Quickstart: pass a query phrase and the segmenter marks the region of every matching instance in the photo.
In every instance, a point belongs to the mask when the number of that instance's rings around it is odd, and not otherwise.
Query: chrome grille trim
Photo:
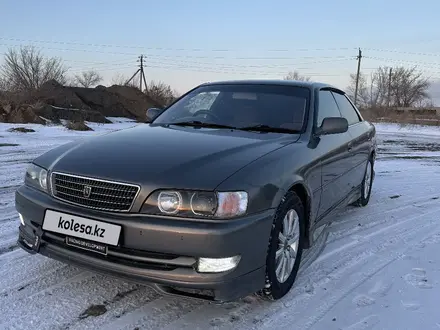
[[[86,208],[105,211],[118,212],[129,212],[132,208],[140,192],[140,186],[123,182],[114,181],[76,175],[60,172],[51,172],[50,179],[51,195],[55,198],[65,202]],[[90,186],[95,189],[90,197],[86,198],[81,194],[85,185]],[[109,198],[114,200],[107,201],[103,198]]]

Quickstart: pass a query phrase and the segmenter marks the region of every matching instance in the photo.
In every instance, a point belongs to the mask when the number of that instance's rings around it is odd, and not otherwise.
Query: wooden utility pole
[[[357,101],[358,89],[360,74],[360,68],[361,64],[362,52],[360,48],[359,49],[357,59],[358,63],[357,72],[356,81],[355,92],[354,99],[354,103],[357,107]]]
[[[136,62],[140,62],[139,69],[137,69],[135,73],[131,76],[131,78],[127,80],[126,85],[131,81],[133,80],[135,76],[139,73],[140,83],[140,89],[142,92],[142,84],[144,81],[145,89],[147,89],[147,85],[145,76],[144,67],[144,55],[140,55],[138,58],[140,59]]]
[[[388,88],[388,108],[390,107],[391,97],[391,88],[392,72],[392,68],[390,67],[389,75]]]

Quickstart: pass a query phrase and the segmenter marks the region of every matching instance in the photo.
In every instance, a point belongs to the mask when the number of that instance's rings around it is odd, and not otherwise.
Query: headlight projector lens
[[[192,194],[190,202],[191,211],[196,215],[200,215],[209,216],[214,214],[217,207],[217,201],[213,193],[203,192],[197,192]]]
[[[159,194],[158,199],[158,208],[159,208],[161,212],[168,214],[174,214],[178,212],[182,205],[182,197],[180,193],[176,191],[164,191]]]

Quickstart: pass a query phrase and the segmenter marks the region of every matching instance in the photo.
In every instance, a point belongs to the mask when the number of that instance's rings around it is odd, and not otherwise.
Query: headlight
[[[45,191],[47,191],[47,170],[38,166],[34,164],[32,164],[27,168],[25,176],[25,184],[39,189]]]
[[[173,215],[181,217],[212,218],[234,218],[245,214],[247,210],[248,200],[248,194],[245,192],[217,192],[193,191],[161,190],[153,193],[144,204],[141,212],[151,214]]]
[[[176,191],[166,192],[168,191],[164,191],[159,193],[157,206],[162,213],[171,214],[173,214],[178,213],[182,206],[182,197],[180,193]]]

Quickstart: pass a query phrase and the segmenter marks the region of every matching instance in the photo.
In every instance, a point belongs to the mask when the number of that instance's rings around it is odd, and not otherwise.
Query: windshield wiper
[[[245,131],[271,132],[278,133],[282,133],[295,134],[300,133],[300,131],[287,128],[272,127],[267,125],[260,124],[251,126],[243,127],[238,127],[220,124],[212,123],[208,123],[200,121],[195,120],[193,121],[186,121],[171,123],[163,124],[167,126],[171,125],[182,126],[202,127],[209,128],[216,128],[235,129]]]
[[[237,128],[233,126],[223,125],[224,124],[209,123],[198,121],[184,121],[182,122],[168,123],[167,125],[186,126],[200,127],[213,128],[222,128],[231,129],[235,129]]]
[[[250,126],[244,127],[240,127],[236,129],[247,131],[251,131],[268,132],[281,133],[296,134],[301,132],[298,130],[290,129],[288,128],[272,127],[268,125],[259,124],[257,125]]]

